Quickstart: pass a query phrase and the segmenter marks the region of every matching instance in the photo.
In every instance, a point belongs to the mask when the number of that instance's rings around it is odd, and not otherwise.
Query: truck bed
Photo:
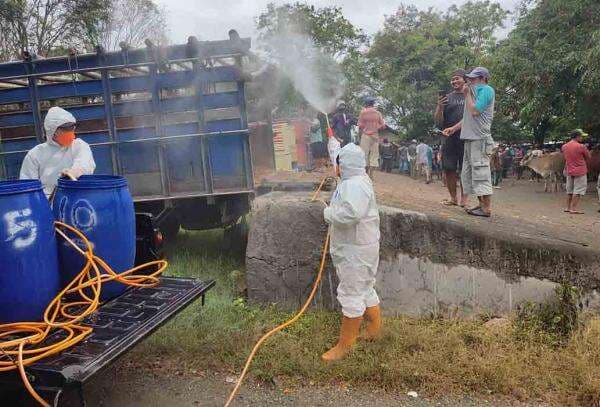
[[[104,304],[94,313],[84,320],[83,324],[94,328],[94,332],[82,342],[60,354],[31,365],[26,369],[33,386],[43,394],[59,396],[63,391],[75,389],[79,394],[83,384],[93,376],[128,351],[195,300],[201,297],[203,305],[205,293],[215,285],[214,280],[204,281],[185,278],[163,277],[159,286],[152,288],[131,288],[120,296]],[[19,387],[21,382],[16,371],[8,374],[0,374],[0,389]],[[84,405],[81,399],[81,403],[69,403],[69,405]],[[65,405],[55,401],[55,405]]]

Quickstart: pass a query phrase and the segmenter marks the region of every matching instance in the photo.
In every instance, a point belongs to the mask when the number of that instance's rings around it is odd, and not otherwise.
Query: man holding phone
[[[458,199],[457,186],[462,165],[464,148],[459,130],[447,136],[442,145],[442,169],[445,175],[447,188],[451,199],[442,201],[443,204],[448,206],[459,205],[464,208],[468,200],[468,196],[464,194],[461,183],[461,189],[460,204]],[[446,91],[440,91],[438,96],[438,101],[434,115],[434,119],[437,126],[442,129],[450,128],[458,123],[462,120],[464,107],[465,96],[462,90],[465,83],[466,70],[458,69],[452,73],[451,80],[451,85],[454,90],[446,95]]]
[[[444,135],[449,136],[460,130],[461,134],[460,138],[464,141],[464,147],[463,166],[461,174],[462,187],[465,193],[476,195],[479,201],[479,205],[466,211],[471,216],[491,217],[491,198],[492,192],[490,159],[494,146],[494,142],[491,135],[491,127],[494,114],[495,96],[495,91],[488,83],[490,76],[489,71],[483,67],[476,67],[469,73],[465,75],[468,83],[464,85],[462,90],[465,95],[464,111],[462,121],[453,126],[443,130]]]

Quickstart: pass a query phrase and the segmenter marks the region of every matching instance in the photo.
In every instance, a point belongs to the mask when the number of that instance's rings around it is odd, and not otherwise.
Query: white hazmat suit
[[[332,198],[331,203],[324,211],[324,217],[331,229],[331,244],[330,251],[337,274],[340,281],[337,291],[337,298],[341,305],[343,316],[350,318],[362,317],[367,307],[376,307],[380,302],[374,287],[379,260],[380,220],[372,183],[365,170],[365,157],[363,149],[351,142],[339,151],[339,157],[341,180]]]
[[[59,127],[70,123],[76,123],[75,117],[70,113],[59,107],[51,107],[44,120],[44,126],[46,142],[36,146],[28,152],[23,162],[20,173],[20,179],[39,179],[43,185],[46,196],[50,196],[55,187],[62,172],[67,170],[76,177],[93,174],[96,166],[89,144],[77,137],[69,147],[63,147],[53,140],[54,134]]]

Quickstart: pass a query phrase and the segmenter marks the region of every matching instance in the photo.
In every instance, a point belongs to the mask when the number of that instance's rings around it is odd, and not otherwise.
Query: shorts
[[[442,170],[450,172],[460,172],[462,167],[464,151],[464,142],[460,140],[459,135],[453,135],[447,138],[444,143],[442,147]]]
[[[490,136],[489,138],[480,140],[464,140],[464,150],[463,165],[461,175],[461,181],[463,189],[465,195],[470,195],[483,196],[492,195],[493,190],[491,180],[490,158],[493,148],[493,141]]]
[[[587,188],[587,175],[580,176],[566,176],[566,190],[567,194],[578,195],[585,195]]]
[[[374,137],[363,134],[361,137],[360,146],[364,152],[367,166],[374,167],[378,167],[379,165],[378,158],[379,160],[379,142],[378,137]]]

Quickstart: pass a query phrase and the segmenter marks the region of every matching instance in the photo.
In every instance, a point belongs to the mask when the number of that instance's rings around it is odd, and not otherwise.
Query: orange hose
[[[25,367],[42,359],[59,353],[80,342],[94,330],[78,323],[99,308],[102,283],[115,280],[128,285],[139,287],[153,287],[159,283],[158,277],[169,264],[163,260],[153,261],[117,274],[106,262],[94,254],[91,244],[84,234],[75,228],[60,222],[56,222],[56,232],[83,256],[87,259],[86,263],[80,273],[53,299],[45,310],[43,322],[21,322],[0,325],[0,353],[11,360],[0,360],[0,372],[18,370],[25,387],[35,400],[44,407],[51,407],[32,387],[26,374]],[[65,332],[67,336],[60,341],[46,346],[40,346],[47,337],[58,330]],[[85,249],[82,249],[68,237],[62,228],[78,237],[84,243]],[[132,275],[136,272],[152,266],[159,266],[156,271],[148,275]],[[62,301],[64,295],[78,293],[82,299],[67,303]],[[68,309],[77,306],[85,306],[84,310],[76,314],[71,314]],[[2,339],[16,335],[20,338],[2,341]],[[84,290],[92,290],[91,298]]]
[[[322,248],[320,263],[317,275],[310,293],[304,304],[295,316],[274,328],[262,336],[254,346],[245,364],[244,368],[237,381],[236,385],[232,391],[224,407],[229,407],[236,395],[258,350],[269,337],[284,329],[298,320],[305,312],[314,298],[322,277],[326,262],[330,239],[330,233],[329,228]],[[325,182],[330,177],[325,177],[322,181],[311,199],[311,202],[315,202]]]

